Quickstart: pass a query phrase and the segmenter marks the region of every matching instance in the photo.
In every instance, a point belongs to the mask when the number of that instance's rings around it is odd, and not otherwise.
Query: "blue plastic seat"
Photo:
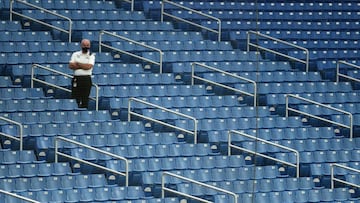
[[[34,152],[29,150],[25,150],[23,151],[2,151],[1,154],[1,163],[5,164],[24,163],[31,163],[36,161],[36,158]]]

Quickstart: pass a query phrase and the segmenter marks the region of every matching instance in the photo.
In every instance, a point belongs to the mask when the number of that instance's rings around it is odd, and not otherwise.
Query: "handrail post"
[[[92,84],[95,88],[95,99],[96,97],[95,102],[95,110],[98,111],[99,109],[99,88],[97,84],[93,83]]]
[[[9,4],[10,2],[10,7],[9,20],[12,21],[13,21],[12,12],[13,14],[13,6],[14,0],[10,0]]]
[[[99,50],[98,50],[100,54],[102,51],[102,47],[101,49],[102,41],[102,37],[104,30],[101,30],[99,33]]]
[[[340,61],[338,61],[336,67],[336,82],[339,82],[339,78],[340,68]]]
[[[195,63],[191,63],[191,83],[192,87],[194,84],[195,77],[194,79],[195,73],[194,75],[195,69]]]
[[[160,14],[161,22],[165,21],[164,20],[164,0],[162,0],[161,5],[161,16]]]

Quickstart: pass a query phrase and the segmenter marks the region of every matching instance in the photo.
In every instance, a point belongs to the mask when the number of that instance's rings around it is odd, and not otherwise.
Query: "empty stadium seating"
[[[69,42],[66,35],[58,30],[40,25],[18,16],[9,21],[9,1],[0,0],[0,116],[21,123],[24,149],[20,150],[18,141],[5,136],[0,136],[0,189],[43,202],[182,202],[183,198],[190,202],[196,201],[167,191],[166,197],[161,199],[161,184],[163,171],[169,172],[234,192],[238,195],[238,202],[358,202],[360,197],[356,188],[338,183],[330,190],[331,163],[338,163],[358,169],[360,161],[359,116],[359,93],[355,82],[333,80],[336,60],[345,59],[356,63],[358,59],[358,13],[359,3],[353,0],[336,1],[304,1],[300,2],[264,1],[172,1],[218,18],[222,20],[222,42],[215,41],[214,35],[168,18],[164,22],[160,21],[161,0],[137,1],[133,12],[125,1],[91,1],[69,0],[58,1],[38,0],[35,4],[69,17],[73,20],[73,40]],[[92,79],[100,88],[100,110],[96,111],[92,106],[88,109],[78,109],[75,101],[69,95],[42,84],[35,83],[35,88],[30,88],[32,63],[37,63],[68,74],[72,74],[67,64],[71,53],[79,49],[81,37],[91,39],[96,59]],[[285,94],[294,94],[351,112],[355,119],[354,138],[350,139],[335,126],[316,123],[298,115],[284,116]],[[254,156],[250,153],[232,149],[233,155],[228,156],[229,130],[238,130],[257,137],[298,150],[300,163],[300,177],[295,177],[295,170],[283,164]],[[293,62],[280,57],[274,57],[258,50],[245,51],[246,33],[251,29],[310,49],[311,71],[307,72]],[[163,51],[164,73],[159,73],[156,66],[106,48],[98,51],[99,34],[101,30],[106,30],[159,49]],[[125,186],[123,177],[65,158],[55,163],[55,146],[64,153],[123,172],[125,168],[125,162],[70,143],[54,142],[60,136],[125,157],[129,162],[129,186]],[[257,91],[257,107],[246,95],[225,90],[212,84],[195,80],[195,85],[190,85],[193,62],[198,62],[256,81],[256,87],[207,69],[195,69],[196,74],[215,82],[250,92]],[[194,121],[180,119],[169,112],[139,104],[128,107],[131,96],[193,117],[197,119],[198,144],[187,133],[134,116],[128,121],[128,109],[154,119],[189,130],[195,130]],[[222,193],[171,177],[166,180],[165,186],[215,202],[233,202],[232,198]],[[238,136],[232,136],[232,142],[247,149],[292,163],[297,161],[288,151]],[[103,36],[104,43],[155,61],[159,60],[159,55],[133,43],[109,36]],[[16,2],[15,10],[64,29],[70,25],[66,21]],[[346,121],[343,116],[319,108],[302,101],[297,101],[291,104],[308,112],[338,121]],[[178,8],[169,7],[170,13],[215,29],[218,24]],[[63,87],[70,87],[70,80],[49,71],[36,70],[36,77]],[[258,44],[302,59],[302,53],[265,39],[259,39]],[[359,174],[338,168],[334,175],[359,185]],[[0,133],[19,136],[19,128],[0,119]],[[13,197],[0,193],[0,198],[6,202],[20,202]],[[342,69],[357,78],[357,71]],[[96,95],[93,88],[91,95]]]

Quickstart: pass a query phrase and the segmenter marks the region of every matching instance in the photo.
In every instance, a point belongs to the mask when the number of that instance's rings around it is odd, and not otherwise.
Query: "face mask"
[[[83,53],[87,53],[89,49],[88,47],[82,47],[82,51]]]

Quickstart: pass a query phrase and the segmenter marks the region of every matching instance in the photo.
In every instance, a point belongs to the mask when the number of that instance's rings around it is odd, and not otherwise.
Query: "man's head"
[[[90,48],[90,40],[86,39],[83,39],[81,42],[81,48],[83,53],[87,53]]]

